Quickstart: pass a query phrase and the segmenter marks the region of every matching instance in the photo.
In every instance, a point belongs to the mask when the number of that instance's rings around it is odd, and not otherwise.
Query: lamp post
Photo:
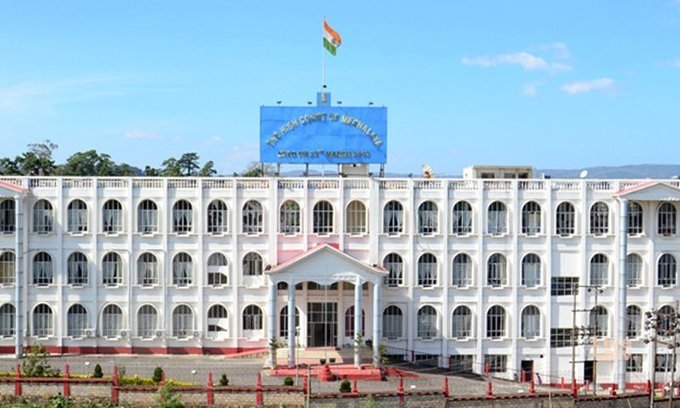
[[[678,337],[680,333],[680,313],[677,311],[680,306],[680,302],[676,301],[676,307],[671,313],[662,313],[658,310],[653,309],[645,313],[645,329],[649,332],[648,337],[643,341],[647,344],[651,341],[653,346],[652,357],[654,362],[652,370],[650,374],[652,387],[650,394],[650,407],[653,408],[654,404],[654,391],[658,344],[664,344],[672,351],[671,362],[666,362],[666,369],[670,366],[671,372],[669,403],[669,407],[672,407],[675,389],[675,377],[677,350],[680,346],[680,341]],[[663,340],[659,338],[661,336],[670,338],[672,335],[672,340]]]
[[[596,396],[597,389],[596,375],[597,355],[598,319],[596,316],[594,323],[594,327],[590,327],[591,321],[587,327],[578,327],[576,324],[576,312],[592,312],[593,309],[577,309],[577,297],[579,288],[584,288],[588,293],[593,292],[595,296],[594,303],[594,308],[598,307],[598,295],[603,293],[603,289],[598,285],[573,285],[572,324],[572,336],[571,340],[572,354],[571,368],[572,386],[572,394],[576,396],[576,346],[579,344],[576,338],[580,337],[584,343],[589,339],[593,342],[594,350],[594,356],[592,376],[593,378],[593,391]]]

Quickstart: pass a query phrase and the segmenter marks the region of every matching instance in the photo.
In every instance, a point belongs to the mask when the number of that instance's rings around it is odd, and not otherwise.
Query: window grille
[[[418,209],[418,230],[420,234],[425,235],[435,235],[438,231],[438,209],[435,203],[431,201],[428,201],[421,203]]]
[[[472,209],[469,203],[464,201],[460,201],[454,205],[452,213],[452,233],[459,236],[462,235],[469,235],[472,231]]]
[[[156,203],[150,200],[143,200],[138,206],[138,232],[144,234],[150,234],[159,232],[158,213],[158,209]]]
[[[223,234],[228,232],[228,209],[226,204],[221,200],[213,200],[208,207],[208,219],[207,232],[214,235]]]
[[[472,262],[470,258],[467,254],[459,254],[454,257],[453,261],[452,274],[452,285],[456,287],[467,287],[472,285]]]
[[[54,335],[54,330],[53,313],[51,308],[47,304],[42,303],[42,304],[37,305],[33,311],[32,318],[33,316],[33,336],[43,338],[49,337]]]
[[[192,284],[193,277],[192,266],[192,259],[190,255],[186,253],[182,252],[174,256],[172,265],[173,271],[173,284],[179,286],[187,286]]]
[[[638,235],[643,233],[643,210],[640,204],[635,202],[628,202],[628,235]]]
[[[172,336],[181,339],[187,338],[192,335],[193,331],[193,313],[189,306],[185,305],[179,305],[174,309],[172,317]]]
[[[397,306],[391,305],[386,308],[383,313],[383,330],[382,334],[384,338],[392,340],[398,339],[403,336],[403,314],[401,309]]]
[[[507,371],[507,355],[501,355],[487,354],[484,356],[485,362],[485,366],[489,366],[489,372],[494,373],[501,373]]]
[[[629,355],[628,359],[626,361],[626,372],[643,372],[643,355],[641,354],[634,353]]]
[[[541,262],[539,257],[535,254],[527,254],[522,261],[522,285],[529,287],[538,287],[541,283]]]
[[[502,255],[497,253],[491,255],[487,263],[487,285],[494,287],[499,287],[507,285],[507,263],[505,257]]]
[[[102,227],[104,233],[118,233],[123,231],[123,226],[122,207],[121,203],[116,200],[109,200],[104,203],[102,220]]]
[[[403,261],[400,255],[393,253],[389,253],[385,258],[383,263],[383,267],[388,271],[388,275],[383,278],[385,284],[390,287],[394,287],[399,286],[403,284]]]
[[[261,204],[253,199],[244,204],[242,214],[242,231],[244,234],[255,235],[263,232],[263,212]]]
[[[500,306],[496,305],[491,307],[487,313],[487,317],[486,321],[487,325],[486,330],[486,337],[493,339],[498,339],[502,338],[506,336],[506,313],[504,308]]]
[[[4,303],[0,308],[0,337],[12,337],[16,335],[15,326],[15,316],[16,311],[14,305],[8,303]]]
[[[641,335],[642,315],[641,310],[638,306],[633,305],[626,307],[626,338],[635,338]]]
[[[15,283],[15,256],[13,252],[7,251],[0,254],[0,285],[9,285]]]
[[[156,257],[152,254],[147,252],[140,255],[138,259],[138,284],[145,286],[151,286],[159,284],[159,280],[158,265]]]
[[[350,306],[345,313],[345,337],[354,337],[355,329],[355,324],[354,317],[355,315],[354,310],[354,306]],[[362,309],[361,324],[361,336],[365,336],[365,310]]]
[[[629,287],[636,287],[642,284],[642,259],[639,255],[635,254],[627,254],[626,277],[626,285]]]
[[[102,336],[105,338],[115,338],[119,336],[122,329],[123,315],[122,311],[120,307],[114,304],[109,304],[103,309],[102,316]]]
[[[437,286],[437,262],[436,258],[433,254],[427,253],[422,255],[421,255],[418,261],[418,286],[428,287]]]
[[[80,286],[88,284],[88,261],[85,255],[79,252],[75,252],[70,255],[67,261],[67,283],[71,285]]]
[[[354,200],[348,204],[346,212],[346,233],[353,235],[359,235],[366,234],[368,230],[366,206],[360,201]]]
[[[657,285],[664,287],[670,287],[676,285],[677,270],[677,265],[676,260],[674,256],[670,254],[663,254],[659,259],[658,263],[657,272]]]
[[[192,204],[185,200],[179,200],[174,204],[173,209],[173,232],[180,234],[187,234],[191,232],[193,228],[193,209]]]
[[[601,202],[597,202],[591,207],[590,214],[590,233],[594,235],[604,235],[608,234],[609,230],[609,207],[605,203]]]
[[[599,338],[608,336],[608,312],[603,306],[597,306],[592,308],[589,314],[589,324],[591,332],[593,335]]]
[[[665,236],[669,236],[676,233],[676,209],[674,205],[670,203],[666,202],[659,207],[658,216],[658,234]]]
[[[452,337],[457,339],[461,339],[468,338],[472,336],[472,314],[469,308],[465,306],[458,306],[454,311],[452,317]]]
[[[383,215],[383,233],[390,235],[396,235],[400,234],[404,232],[403,223],[404,222],[403,217],[403,207],[399,202],[395,201],[390,201],[384,206]]]
[[[48,201],[41,199],[35,203],[33,210],[33,232],[40,234],[47,234],[53,232],[53,207]]]
[[[551,280],[551,296],[571,296],[578,291],[579,281],[579,277],[552,277]]]
[[[294,235],[300,233],[301,229],[300,208],[298,203],[291,200],[287,200],[281,205],[280,212],[280,233],[287,235]]]
[[[281,311],[280,315],[279,326],[279,334],[281,338],[288,339],[288,306],[284,306]],[[299,311],[296,306],[295,311],[295,327],[300,327],[300,318]]]
[[[243,276],[259,276],[263,274],[263,262],[262,258],[258,253],[250,252],[244,256],[243,261]]]
[[[87,206],[85,202],[81,200],[77,199],[70,202],[67,209],[67,231],[73,233],[82,233],[88,231],[88,215]]]
[[[123,283],[123,278],[122,261],[120,257],[117,253],[113,252],[109,252],[103,257],[102,264],[102,284],[110,286],[119,285]]]
[[[87,311],[83,306],[79,304],[75,304],[70,307],[67,313],[67,335],[71,337],[80,338],[85,337],[85,331],[87,328]]]
[[[151,338],[155,337],[158,324],[158,314],[156,309],[151,305],[146,305],[141,306],[138,312],[137,327],[137,333],[139,337],[144,338]]]
[[[609,265],[608,258],[603,254],[597,254],[593,256],[590,262],[590,280],[589,284],[595,286],[604,286],[608,284],[608,275]]]
[[[574,207],[571,203],[563,202],[557,207],[556,214],[555,222],[556,228],[556,234],[563,237],[569,236],[575,234],[575,212]]]
[[[502,203],[497,201],[492,203],[491,203],[488,209],[488,228],[487,232],[492,235],[500,235],[508,233],[507,224],[507,211],[506,206]]]
[[[540,336],[540,313],[539,309],[535,306],[531,305],[526,307],[522,312],[521,319],[521,337],[528,339],[532,339],[536,338]]]
[[[40,285],[49,285],[53,283],[53,270],[52,259],[50,255],[44,252],[40,252],[35,255],[33,262],[33,284]]]
[[[0,201],[0,234],[10,234],[15,232],[16,226],[15,202],[11,199],[7,199]]]
[[[226,257],[220,253],[213,253],[208,259],[208,284],[216,286],[220,285],[224,285],[228,284],[228,275],[224,272],[227,272],[227,266],[228,266]]]
[[[331,204],[327,201],[320,201],[316,203],[313,209],[313,233],[321,235],[327,235],[333,232],[333,208]]]
[[[541,208],[539,204],[533,201],[525,203],[522,209],[522,233],[532,237],[541,233]]]
[[[254,305],[249,305],[244,309],[243,316],[243,330],[262,330],[263,326],[263,319],[262,310],[258,306]]]
[[[434,307],[428,305],[423,307],[418,311],[417,320],[417,337],[423,339],[431,339],[437,337],[437,313]]]
[[[228,314],[227,309],[223,306],[218,304],[210,307],[208,311],[208,333],[215,335],[221,333],[228,333]]]

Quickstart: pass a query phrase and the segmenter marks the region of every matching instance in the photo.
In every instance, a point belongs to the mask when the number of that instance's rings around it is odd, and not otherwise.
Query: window
[[[643,372],[643,354],[635,354],[630,354],[626,362],[626,372]]]
[[[242,231],[244,234],[255,235],[263,232],[263,210],[261,204],[253,199],[244,204],[242,214]]]
[[[533,201],[525,203],[522,209],[522,233],[532,237],[541,233],[541,208],[539,204]]]
[[[49,337],[54,335],[54,326],[52,309],[46,304],[42,303],[37,305],[34,309],[32,315],[33,319],[32,324],[33,331],[32,332],[33,336],[44,338]]]
[[[40,252],[35,255],[33,262],[33,284],[38,285],[49,285],[53,283],[53,272],[52,259],[50,255],[45,252]]]
[[[214,337],[223,334],[227,334],[229,325],[228,322],[228,313],[226,308],[222,305],[217,304],[212,306],[208,309],[208,334]]]
[[[114,304],[109,304],[103,309],[102,314],[102,337],[107,338],[115,338],[119,336],[122,329],[123,317],[122,311],[120,307]]]
[[[640,204],[633,202],[628,202],[628,235],[638,235],[643,233],[643,210]]]
[[[540,312],[537,306],[530,305],[525,308],[522,312],[521,317],[521,337],[528,339],[532,339],[536,338],[540,336]]]
[[[487,263],[487,285],[494,287],[499,287],[507,285],[507,263],[505,258],[502,254],[495,253],[490,256]]]
[[[674,205],[670,203],[666,202],[659,207],[658,214],[658,234],[665,236],[669,236],[676,233],[676,209]]]
[[[608,334],[608,312],[603,306],[597,306],[592,308],[589,314],[589,324],[591,332],[598,338],[602,337],[606,337]]]
[[[507,224],[507,211],[506,206],[501,202],[497,201],[492,203],[491,203],[488,209],[488,219],[487,232],[492,235],[500,235],[508,233]]]
[[[437,313],[434,307],[428,305],[423,307],[418,311],[417,318],[417,337],[423,339],[431,339],[437,337]]]
[[[123,231],[123,226],[122,207],[121,203],[116,200],[109,200],[104,203],[103,209],[102,224],[103,232],[111,234],[118,233]]]
[[[208,207],[208,219],[207,232],[214,235],[223,234],[228,232],[228,210],[226,204],[221,200],[213,200]]]
[[[665,305],[659,309],[658,314],[658,325],[657,330],[661,336],[669,336],[673,328],[673,322],[675,315],[675,310],[672,306]]]
[[[591,258],[590,265],[590,279],[589,284],[595,286],[603,286],[608,284],[608,273],[609,265],[608,258],[603,254],[596,254]]]
[[[367,223],[367,213],[365,205],[361,201],[355,200],[348,204],[346,211],[346,233],[353,235],[359,235],[366,234],[368,230]]]
[[[538,287],[541,283],[541,263],[540,259],[537,254],[530,253],[525,256],[522,261],[521,271],[522,275],[521,278],[523,286],[530,287]]]
[[[74,252],[68,257],[67,264],[67,272],[68,270],[67,282],[69,285],[80,286],[88,284],[88,261],[85,255],[79,252]]]
[[[473,355],[451,355],[449,358],[449,370],[455,373],[472,373],[473,369]]]
[[[579,281],[579,277],[552,277],[551,280],[551,296],[571,296],[578,291]]]
[[[486,325],[486,337],[493,339],[499,339],[506,336],[506,313],[504,308],[500,306],[496,305],[491,307],[487,313]]]
[[[33,210],[33,232],[40,234],[47,234],[53,232],[53,208],[50,202],[42,199],[35,203]]]
[[[465,306],[459,306],[453,311],[452,320],[452,337],[458,339],[463,339],[468,338],[472,336],[472,314],[469,308]]]
[[[192,335],[193,329],[193,313],[190,307],[186,305],[178,305],[174,310],[172,316],[172,336],[179,339],[183,339],[187,338]]]
[[[249,305],[244,309],[243,316],[243,330],[262,330],[263,326],[263,321],[262,310],[258,306],[254,305]]]
[[[280,212],[280,232],[285,235],[294,235],[300,233],[301,229],[300,212],[300,208],[296,201],[288,200],[281,205]]]
[[[86,203],[81,200],[77,199],[70,202],[67,209],[67,232],[74,233],[82,233],[88,231],[88,212]]]
[[[288,330],[288,306],[284,306],[281,311],[280,315],[279,328],[279,336],[286,339],[288,338],[289,331]],[[300,327],[300,315],[299,310],[295,307],[295,328]]]
[[[159,280],[158,265],[156,257],[152,254],[147,252],[140,255],[138,259],[138,284],[144,286],[151,286],[159,284]]]
[[[74,304],[68,309],[67,316],[67,336],[77,338],[81,338],[86,336],[85,332],[87,328],[87,311],[82,305],[78,304]]]
[[[327,201],[320,201],[314,205],[313,210],[313,233],[321,235],[327,235],[333,232],[333,208],[331,204]]]
[[[572,340],[573,328],[551,328],[551,343],[550,347],[553,348],[572,347]]]
[[[470,258],[467,254],[459,254],[454,257],[453,261],[452,272],[452,285],[455,287],[467,287],[472,285],[472,262]]]
[[[608,234],[609,230],[609,209],[606,203],[601,202],[597,202],[591,207],[590,214],[590,233],[594,235],[604,235]]]
[[[137,219],[138,227],[138,232],[144,234],[151,234],[159,231],[158,214],[158,209],[156,203],[151,200],[143,200],[138,206]]]
[[[224,285],[228,284],[228,266],[226,257],[220,253],[213,253],[208,259],[208,284],[215,286]]]
[[[452,213],[452,233],[455,235],[466,235],[472,233],[472,209],[469,203],[464,201],[460,201],[454,205]]]
[[[354,311],[354,306],[350,306],[345,313],[345,337],[354,337],[355,330]],[[364,336],[365,332],[365,310],[362,309],[361,324],[361,336]]]
[[[438,231],[438,209],[435,203],[431,201],[426,201],[421,203],[418,209],[418,232],[423,235],[435,235]]]
[[[180,234],[187,234],[191,232],[193,228],[193,209],[192,204],[185,200],[178,200],[173,206],[173,232]]]
[[[660,258],[658,262],[657,274],[657,285],[664,287],[670,287],[676,285],[677,268],[677,264],[674,256],[670,254],[663,254]]]
[[[641,334],[642,317],[641,310],[638,306],[633,305],[626,307],[626,338],[635,338],[640,336]]]
[[[103,257],[102,264],[102,282],[104,285],[111,286],[119,285],[123,283],[123,278],[122,261],[120,257],[117,253],[113,252],[109,252]]]
[[[395,253],[389,253],[385,258],[383,262],[383,267],[389,272],[387,276],[383,278],[384,284],[390,287],[394,287],[399,286],[403,284],[403,262],[401,256]]]
[[[7,199],[0,201],[0,234],[10,234],[14,232],[16,227],[15,208],[15,204],[14,200],[10,199]]]
[[[141,306],[138,312],[137,327],[137,335],[142,338],[151,338],[155,337],[158,324],[158,314],[156,309],[151,305],[147,305]]]
[[[398,307],[393,305],[386,308],[383,313],[382,330],[383,328],[382,334],[384,338],[392,340],[398,339],[403,336],[403,315],[402,310]]]
[[[564,202],[559,204],[556,211],[556,217],[555,221],[556,227],[556,234],[563,237],[573,235],[575,232],[575,213],[574,206],[570,203]]]
[[[418,260],[418,285],[425,287],[431,287],[437,285],[437,261],[434,255],[430,253],[424,253]]]
[[[243,276],[259,276],[263,274],[263,261],[260,255],[254,252],[250,252],[244,256],[243,261]]]
[[[502,355],[486,354],[484,357],[485,362],[485,366],[489,366],[489,373],[499,373],[506,372],[507,368],[507,355]]]
[[[193,273],[192,270],[192,259],[190,255],[184,252],[181,252],[174,256],[172,265],[173,271],[173,278],[172,276],[173,285],[182,286],[187,286],[192,284]]]
[[[0,337],[13,337],[15,334],[15,320],[16,316],[15,308],[12,304],[6,303],[0,307]]]
[[[404,232],[403,225],[403,207],[399,202],[395,201],[389,201],[385,206],[383,212],[383,233],[390,235],[396,235],[400,234]]]
[[[636,254],[627,254],[626,275],[626,285],[629,287],[636,287],[642,284],[642,260],[640,256]]]
[[[15,256],[13,252],[7,251],[0,254],[0,285],[9,285],[15,283]]]
[[[655,372],[663,372],[668,373],[673,366],[677,366],[677,360],[675,364],[671,364],[672,360],[672,354],[657,354],[655,364]]]

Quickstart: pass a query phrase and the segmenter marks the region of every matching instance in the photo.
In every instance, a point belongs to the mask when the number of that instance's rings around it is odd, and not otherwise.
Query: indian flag
[[[340,35],[328,25],[328,24],[324,19],[323,24],[323,31],[324,35],[323,42],[324,46],[331,54],[335,56],[337,48],[341,45],[342,41]]]

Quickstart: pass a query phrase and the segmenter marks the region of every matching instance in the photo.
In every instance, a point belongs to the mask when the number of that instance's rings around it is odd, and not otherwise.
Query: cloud
[[[525,84],[522,89],[522,93],[526,96],[535,96],[540,85],[536,84]]]
[[[672,60],[664,62],[662,65],[665,66],[673,68],[680,68],[680,58],[677,58]],[[680,5],[680,0],[678,0],[678,1]]]
[[[615,81],[610,78],[600,78],[598,79],[572,82],[564,85],[561,88],[564,92],[570,95],[574,95],[591,92],[591,91],[608,89],[612,87]]]
[[[561,42],[554,42],[556,43],[547,44],[539,46],[538,49],[544,51],[552,52],[554,58],[561,60],[567,59],[571,57],[571,53],[567,45]]]
[[[134,129],[130,130],[126,130],[124,133],[124,136],[129,139],[137,139],[146,140],[157,139],[161,137],[157,134],[152,132],[147,132],[139,130],[135,130]]]
[[[466,56],[462,58],[461,63],[468,65],[478,65],[486,68],[501,65],[517,65],[528,71],[546,71],[552,73],[562,72],[572,70],[569,65],[561,63],[547,61],[542,57],[526,52],[511,53],[501,54],[494,56],[478,56],[470,57]]]

